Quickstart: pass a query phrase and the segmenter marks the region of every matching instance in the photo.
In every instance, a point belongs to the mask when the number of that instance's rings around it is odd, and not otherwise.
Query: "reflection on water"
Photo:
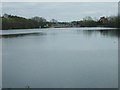
[[[28,34],[28,33],[20,35],[18,34],[9,35],[3,36],[3,48],[3,74],[3,80],[2,85],[3,83],[3,88],[23,88],[28,85],[33,88],[117,88],[118,86],[118,35],[119,31],[117,30],[84,30],[77,28],[78,29],[74,28],[70,29],[53,29],[43,30],[41,34],[38,30],[37,33]]]
[[[101,30],[100,33],[105,36],[118,37],[119,37],[120,33],[120,31],[118,30],[108,30],[110,31],[105,30]]]
[[[108,30],[110,29],[105,30],[101,29],[103,30],[77,30],[77,34],[81,33],[81,32],[86,35],[89,36],[91,36],[93,34],[98,34],[99,33],[104,36],[117,37],[119,37],[120,33],[120,30],[118,29],[114,29],[110,30],[112,29]],[[45,35],[47,34],[43,31],[44,32],[34,32],[30,33],[28,32],[30,31],[26,31],[29,33],[23,33],[11,34],[6,34],[0,35],[0,38],[12,38],[17,37],[30,36],[30,35],[33,36]],[[50,34],[55,35],[56,35],[56,32],[53,32]]]
[[[111,30],[85,30],[84,29],[83,34],[90,36],[94,34],[98,34],[99,33],[104,36],[117,37],[119,37],[120,33],[120,30],[118,29],[113,30],[115,29]],[[77,33],[81,33],[81,31],[79,30],[77,30]]]
[[[34,36],[45,35],[47,34],[40,32],[36,33],[32,32],[34,33],[27,33],[15,34],[10,34],[0,35],[0,38],[14,38],[19,37],[30,36]]]

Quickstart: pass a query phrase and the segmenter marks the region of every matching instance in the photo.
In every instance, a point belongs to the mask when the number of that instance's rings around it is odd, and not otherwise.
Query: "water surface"
[[[29,30],[19,30],[3,31],[4,36],[2,37],[3,61],[3,80],[2,85],[3,83],[3,88],[23,88],[27,86],[28,85],[32,88],[117,88],[118,86],[118,43],[117,30],[102,28],[65,28],[67,29],[60,28],[54,29],[56,28],[51,28],[49,29],[31,29],[29,34]]]

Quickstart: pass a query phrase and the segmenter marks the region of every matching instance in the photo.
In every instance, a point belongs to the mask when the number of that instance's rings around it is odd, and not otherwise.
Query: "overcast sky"
[[[9,14],[16,15],[24,17],[29,18],[36,16],[38,16],[46,18],[48,20],[50,20],[54,18],[55,19],[59,21],[65,21],[80,20],[85,17],[88,16],[92,16],[90,17],[96,18],[94,17],[98,18],[102,16],[113,16],[118,14],[118,3],[116,2],[105,2],[107,3],[103,2],[76,2],[74,3],[70,2],[72,3],[65,2],[67,3],[63,2],[64,3],[60,2],[55,3],[49,2],[50,3],[46,2],[38,2],[40,3],[34,2],[35,3],[31,2],[15,2],[17,3],[13,2],[5,2],[3,3],[2,4],[2,11],[3,15],[5,13]]]

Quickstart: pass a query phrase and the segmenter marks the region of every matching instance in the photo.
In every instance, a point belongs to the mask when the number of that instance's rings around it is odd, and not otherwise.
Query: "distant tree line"
[[[3,30],[14,29],[23,29],[38,28],[44,28],[57,27],[61,28],[70,27],[119,27],[120,18],[116,17],[118,16],[103,17],[99,17],[101,18],[97,20],[98,19],[94,19],[90,17],[87,17],[83,18],[83,20],[74,21],[70,22],[58,22],[57,20],[53,19],[51,21],[47,21],[45,18],[41,17],[36,17],[38,16],[31,18],[27,19],[29,18],[27,18],[16,16],[5,14],[1,17],[0,18],[1,20],[2,18],[2,28]]]
[[[86,17],[82,19],[84,20],[78,21],[72,21],[77,24],[78,24],[82,27],[118,27],[119,26],[118,23],[118,17],[117,16],[103,17],[105,16],[101,17],[100,18],[99,20],[95,19],[90,18],[92,17]]]
[[[16,16],[4,14],[5,15],[1,17],[2,19],[2,29],[24,29],[35,28],[39,28],[41,24],[41,28],[44,27],[44,26],[46,22],[46,20],[45,22],[43,18],[38,18],[38,20],[35,18],[28,19],[26,18]]]

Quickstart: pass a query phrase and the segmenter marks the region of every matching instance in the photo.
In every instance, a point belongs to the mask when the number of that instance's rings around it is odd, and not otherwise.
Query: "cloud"
[[[58,20],[66,21],[66,20],[68,21],[80,19],[86,16],[88,16],[97,17],[97,18],[103,15],[106,16],[113,15],[117,15],[118,11],[117,11],[118,9],[117,2],[105,2],[107,3],[99,2],[83,2],[75,3],[77,2],[72,3],[68,2],[62,2],[58,3],[57,1],[57,3],[53,2],[45,3],[47,2],[35,3],[37,2],[32,3],[31,1],[31,3],[25,2],[27,3],[23,2],[20,3],[16,2],[8,2],[10,3],[6,2],[8,3],[3,3],[3,13],[7,13],[10,14],[23,16],[29,18],[35,16],[40,16],[44,17],[49,20],[53,18],[57,19]]]

